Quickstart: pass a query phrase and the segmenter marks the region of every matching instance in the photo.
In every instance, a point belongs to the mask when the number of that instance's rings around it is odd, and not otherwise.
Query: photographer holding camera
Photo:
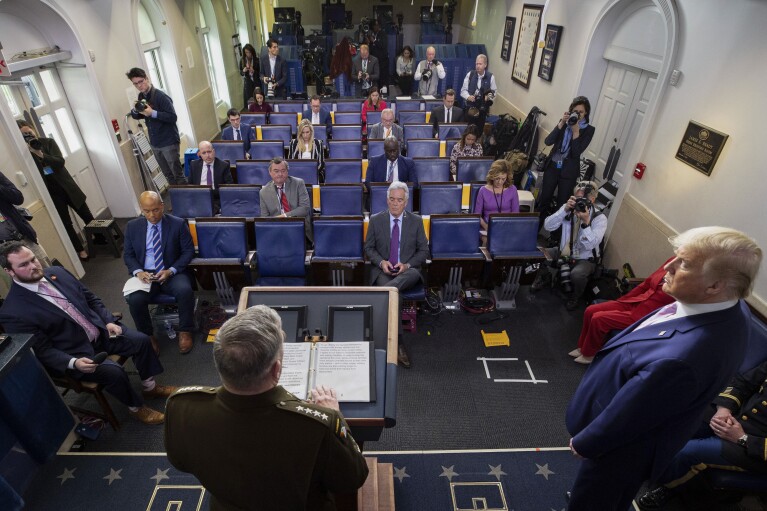
[[[132,68],[125,74],[128,78],[139,91],[138,98],[130,114],[133,119],[145,120],[147,127],[150,144],[160,167],[169,184],[188,184],[180,163],[180,139],[178,129],[176,125],[177,117],[172,100],[168,95],[153,86],[145,71],[140,68]]]
[[[436,52],[435,47],[431,46],[426,49],[426,59],[419,62],[414,75],[414,79],[418,82],[418,93],[420,96],[437,94],[439,82],[439,80],[445,78],[446,74],[443,64],[436,60]]]
[[[595,128],[589,124],[590,102],[584,95],[574,98],[569,107],[558,123],[544,141],[545,145],[553,145],[548,162],[544,170],[541,188],[535,207],[540,211],[539,227],[543,225],[546,218],[551,212],[550,207],[552,198],[557,190],[557,204],[561,205],[567,201],[570,193],[578,179],[580,174],[580,157],[588,146],[595,132]]]
[[[274,39],[267,40],[268,54],[268,58],[260,60],[260,72],[263,84],[263,90],[266,94],[266,99],[271,99],[278,98],[285,99],[287,94],[286,87],[288,74],[286,61],[279,55],[279,43]]]
[[[352,63],[352,80],[360,84],[361,92],[361,97],[367,97],[372,87],[377,87],[379,76],[379,64],[378,59],[370,54],[368,45],[364,44],[359,47],[358,55],[353,58]]]
[[[573,193],[560,209],[546,219],[544,225],[547,230],[552,231],[562,227],[562,236],[558,249],[547,249],[547,259],[550,263],[541,267],[531,288],[531,292],[537,292],[550,282],[554,272],[558,272],[560,284],[567,297],[566,308],[571,311],[577,308],[579,299],[583,293],[590,276],[595,272],[601,244],[607,225],[607,217],[594,209],[593,204],[599,194],[596,182],[582,181],[576,185]]]
[[[482,134],[486,118],[490,107],[493,103],[497,87],[493,74],[486,70],[488,61],[486,55],[481,54],[476,57],[475,64],[475,70],[469,72],[465,78],[460,93],[465,102],[465,109],[469,122],[478,126],[481,135]]]

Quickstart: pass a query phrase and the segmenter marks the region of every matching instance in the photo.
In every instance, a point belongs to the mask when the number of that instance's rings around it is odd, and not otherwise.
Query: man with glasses
[[[140,68],[132,68],[125,74],[139,91],[138,98],[130,114],[134,119],[145,120],[147,127],[150,144],[160,167],[169,184],[187,184],[180,162],[180,141],[179,132],[176,124],[177,116],[171,98],[162,91],[153,86],[145,71]]]
[[[381,111],[381,122],[370,126],[368,132],[368,139],[385,139],[391,137],[396,138],[400,145],[404,145],[404,135],[403,128],[397,124],[394,123],[394,113],[392,109],[388,108]]]
[[[261,217],[304,217],[306,236],[311,244],[313,241],[313,235],[310,221],[312,212],[305,182],[300,178],[289,176],[288,172],[289,168],[287,161],[280,157],[276,157],[271,160],[269,167],[269,173],[272,180],[259,191],[261,213]]]
[[[309,119],[313,125],[325,125],[327,134],[330,134],[332,129],[332,120],[329,109],[322,106],[320,95],[313,95],[310,100],[310,109],[306,110],[302,113],[302,119]]]

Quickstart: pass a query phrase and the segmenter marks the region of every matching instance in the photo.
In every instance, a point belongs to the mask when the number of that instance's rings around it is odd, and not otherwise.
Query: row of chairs
[[[398,115],[404,112],[429,112],[435,107],[443,104],[442,100],[406,99],[387,98],[388,107],[392,109]],[[329,107],[331,112],[346,113],[361,113],[363,99],[360,98],[352,100],[340,100],[330,103],[325,103],[325,108]],[[310,109],[310,102],[296,101],[278,101],[270,102],[274,112],[283,113],[301,113]],[[253,115],[247,111],[242,113],[244,115]],[[372,115],[381,112],[368,112]]]
[[[312,204],[318,209],[321,216],[361,216],[367,208],[372,215],[387,209],[387,192],[389,183],[370,183],[370,201],[366,204],[363,184],[325,184],[319,186],[319,204]],[[409,183],[410,197],[406,210],[412,212],[416,210],[422,215],[461,213],[462,209],[464,190],[463,183],[449,182],[424,182],[416,189]],[[174,215],[188,219],[214,215],[211,189],[201,185],[174,185],[169,188]],[[260,216],[260,185],[222,185],[219,190],[221,214],[226,217],[230,216],[252,218]],[[478,191],[486,183],[482,182],[471,182],[469,189],[469,211],[473,211]],[[310,202],[314,203],[313,194],[309,194]]]
[[[314,250],[306,251],[303,220],[295,218],[259,218],[254,220],[255,252],[249,248],[247,221],[239,218],[197,218],[195,222],[199,247],[198,256],[189,264],[193,270],[216,271],[232,270],[234,274],[228,280],[234,283],[265,285],[305,285],[307,263],[314,267],[314,284],[334,283],[365,284],[360,279],[365,261],[364,250],[365,224],[362,216],[354,217],[328,217],[316,219],[314,223]],[[451,266],[468,262],[480,268],[486,263],[520,264],[543,258],[537,246],[537,214],[496,214],[490,217],[487,248],[479,247],[479,215],[436,215],[431,218],[429,242],[430,252],[430,266],[435,268],[434,275],[445,274],[435,269],[440,264]],[[346,273],[350,278],[337,278],[329,273],[340,268],[354,269]],[[440,276],[429,285],[442,285]],[[476,276],[471,272],[464,274],[468,280]],[[257,277],[250,271],[254,266]]]

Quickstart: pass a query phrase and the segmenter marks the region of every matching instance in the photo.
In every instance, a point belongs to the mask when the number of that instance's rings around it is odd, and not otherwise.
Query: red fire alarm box
[[[646,165],[644,163],[638,162],[640,163],[637,163],[633,174],[635,178],[640,179],[642,179],[644,173],[646,169]]]

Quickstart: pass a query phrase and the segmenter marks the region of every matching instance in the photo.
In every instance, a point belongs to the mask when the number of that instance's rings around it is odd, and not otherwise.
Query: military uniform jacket
[[[741,424],[748,437],[745,449],[735,443],[722,440],[722,455],[727,459],[740,467],[756,472],[767,473],[767,361],[756,367],[743,374],[736,375],[728,387],[714,400],[713,405],[726,407]]]
[[[364,482],[368,473],[367,465],[341,414],[333,410],[303,402],[278,385],[270,391],[257,395],[245,396],[232,394],[222,387],[183,387],[170,397],[166,406],[165,444],[169,461],[179,470],[193,474],[210,493],[212,510],[335,510],[335,504],[331,492],[349,492],[357,490]]]

